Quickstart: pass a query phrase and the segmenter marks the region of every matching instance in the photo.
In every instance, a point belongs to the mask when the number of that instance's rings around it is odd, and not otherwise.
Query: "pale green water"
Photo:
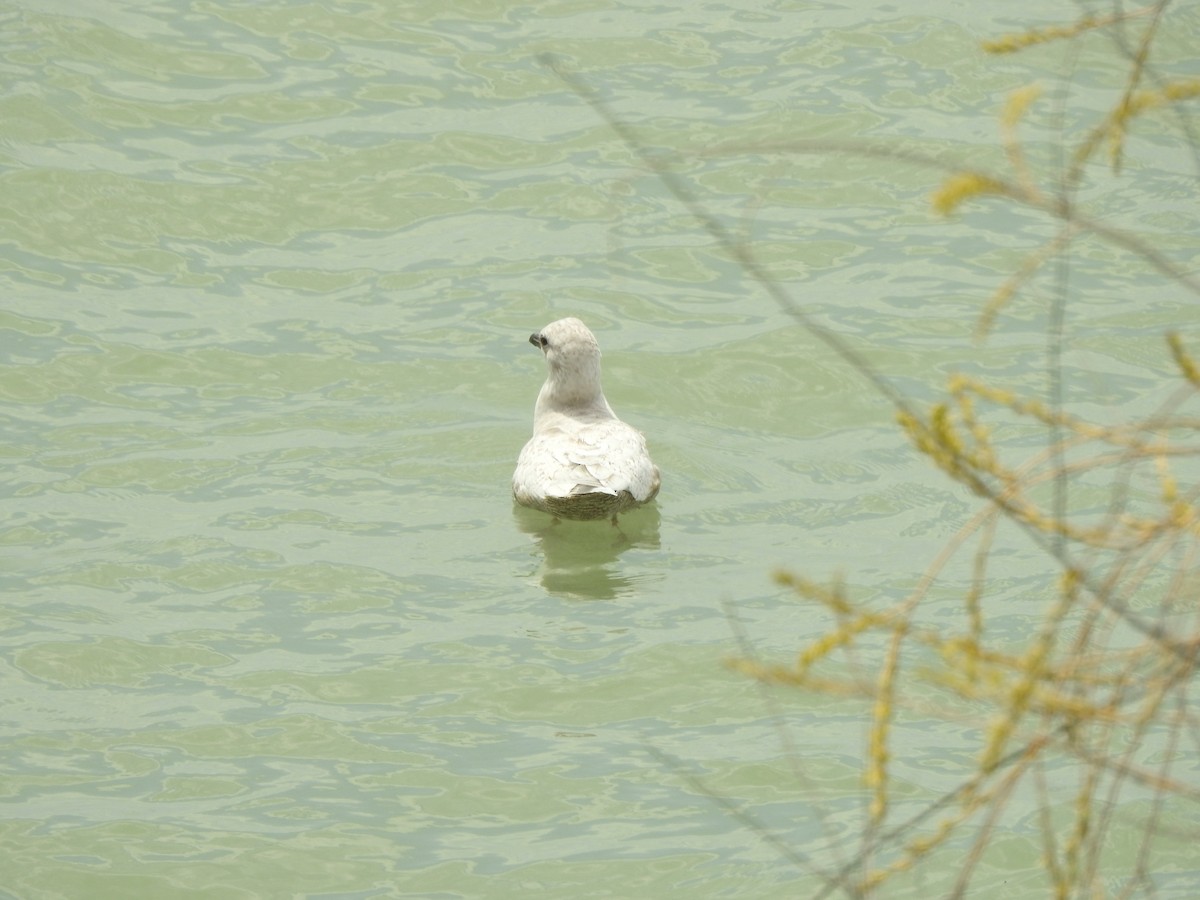
[[[758,691],[719,665],[735,646],[720,603],[731,599],[761,652],[785,658],[827,623],[771,586],[770,569],[783,564],[823,579],[840,570],[860,593],[894,601],[976,507],[906,448],[885,402],[750,283],[584,104],[535,61],[546,49],[564,54],[651,143],[694,154],[724,142],[898,137],[951,158],[1000,161],[994,118],[1007,90],[1073,70],[1084,111],[1102,108],[1122,78],[1104,41],[1072,60],[1053,50],[998,61],[979,54],[976,41],[1032,19],[989,20],[981,7],[746,3],[671,7],[594,3],[348,4],[110,2],[79,9],[24,3],[5,7],[0,115],[0,335],[4,470],[2,703],[6,754],[0,786],[0,897],[758,897],[812,894],[821,881],[791,865],[646,749],[665,750],[825,867],[831,841],[852,848],[863,818],[860,709],[815,697],[784,697],[808,781],[796,785]],[[930,399],[951,370],[966,369],[1024,387],[1040,386],[1045,316],[1033,299],[1018,305],[982,350],[969,339],[982,300],[1051,229],[1040,217],[993,206],[946,223],[927,213],[930,172],[836,156],[691,159],[684,169],[704,202],[753,236],[759,255],[810,309],[917,399]],[[608,525],[558,527],[512,512],[507,478],[527,432],[543,365],[525,336],[567,313],[584,317],[602,341],[608,399],[648,436],[665,481],[658,509],[628,518],[622,544]],[[1196,327],[1195,300],[1130,257],[1090,244],[1074,267],[1069,393],[1079,412],[1114,419],[1152,408],[1174,385],[1161,332]],[[1167,124],[1150,120],[1137,133],[1136,188],[1099,173],[1089,195],[1114,222],[1147,234],[1179,264],[1194,265],[1198,230],[1194,161]],[[918,806],[969,772],[978,734],[934,722],[898,733],[897,771]],[[975,883],[974,897],[1042,891],[1036,830],[1018,806]],[[1041,562],[1019,541],[1009,552],[1013,629],[1041,608]],[[1199,866],[1183,842],[1162,857],[1160,896],[1188,896]],[[1197,18],[1179,13],[1160,48],[1166,68],[1194,56]],[[894,890],[945,891],[959,858],[949,853]],[[1048,113],[1028,128],[1034,159],[1052,162],[1057,144]]]

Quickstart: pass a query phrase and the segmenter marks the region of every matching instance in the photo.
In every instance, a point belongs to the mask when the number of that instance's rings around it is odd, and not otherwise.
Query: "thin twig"
[[[847,885],[836,882],[832,877],[815,866],[812,860],[778,836],[766,825],[751,814],[742,806],[713,790],[698,776],[687,769],[679,759],[649,743],[644,743],[644,747],[660,764],[674,772],[686,782],[698,793],[708,798],[728,814],[753,832],[783,858],[801,870],[811,873],[822,880],[828,889],[847,888]]]

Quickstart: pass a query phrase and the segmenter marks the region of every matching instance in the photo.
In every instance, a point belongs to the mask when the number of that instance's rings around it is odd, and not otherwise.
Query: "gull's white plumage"
[[[650,457],[642,433],[618,419],[606,400],[600,384],[600,349],[591,331],[576,317],[555,321],[528,339],[545,353],[549,373],[535,404],[533,436],[522,449],[513,478],[513,493],[517,502],[563,518],[582,519],[616,518],[619,513],[653,499],[660,488],[660,474]]]

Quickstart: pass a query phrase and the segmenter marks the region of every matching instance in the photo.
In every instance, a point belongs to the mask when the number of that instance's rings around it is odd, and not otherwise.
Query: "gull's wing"
[[[586,425],[574,430],[555,428],[534,436],[522,450],[513,479],[514,492],[518,498],[564,497],[597,492],[615,496],[626,490],[639,502],[644,502],[658,493],[659,473],[651,460],[642,433],[618,420],[613,419]]]

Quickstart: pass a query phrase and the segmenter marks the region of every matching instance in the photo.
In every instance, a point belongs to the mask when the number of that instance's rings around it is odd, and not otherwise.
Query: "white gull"
[[[618,419],[603,395],[600,379],[600,350],[593,334],[578,318],[563,318],[530,335],[529,342],[543,350],[549,373],[535,404],[533,435],[521,451],[513,477],[513,493],[517,502],[567,519],[616,519],[618,514],[654,499],[660,488],[660,474],[650,457],[642,433]]]

